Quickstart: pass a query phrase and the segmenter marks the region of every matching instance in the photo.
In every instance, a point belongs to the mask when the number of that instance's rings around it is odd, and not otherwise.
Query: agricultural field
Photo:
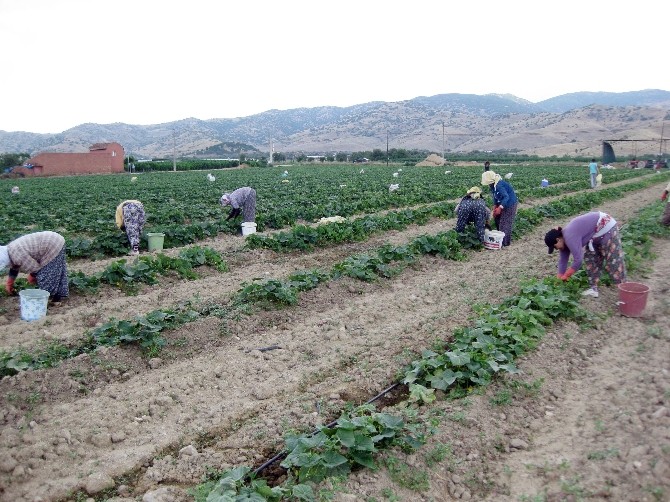
[[[212,171],[214,182],[203,171],[126,175],[0,180],[0,244],[33,230],[52,229],[66,236],[71,296],[38,322],[21,321],[17,297],[0,296],[0,501],[18,501],[363,500],[666,500],[670,495],[670,350],[667,241],[670,232],[657,222],[664,205],[658,200],[670,176],[642,170],[607,170],[601,188],[590,190],[586,165],[548,164],[492,166],[501,175],[508,173],[521,201],[512,246],[499,251],[483,250],[471,236],[453,233],[455,204],[470,186],[479,185],[481,166],[436,168],[376,165],[299,166]],[[586,279],[582,271],[565,284],[553,279],[557,257],[547,254],[543,233],[583,212],[597,209],[611,213],[621,225],[630,279],[652,287],[644,315],[633,319],[618,314],[616,286],[606,285],[599,299],[581,299]],[[125,236],[114,227],[114,208],[123,199],[141,199],[149,217],[144,232],[165,232],[165,249],[128,257]],[[257,220],[259,233],[243,238],[218,202],[222,192],[249,185],[258,191]],[[343,222],[319,224],[320,218],[343,216]],[[29,287],[22,274],[16,286]]]

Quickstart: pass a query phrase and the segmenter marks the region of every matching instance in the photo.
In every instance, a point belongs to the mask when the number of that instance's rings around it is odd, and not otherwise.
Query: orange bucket
[[[625,316],[630,317],[640,317],[646,306],[648,295],[650,288],[644,284],[633,282],[626,282],[624,283],[618,284],[619,298],[618,304],[620,313]]]

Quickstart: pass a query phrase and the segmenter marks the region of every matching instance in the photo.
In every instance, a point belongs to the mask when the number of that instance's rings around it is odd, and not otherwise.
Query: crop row
[[[459,198],[471,185],[479,185],[481,170],[477,168],[457,168],[445,175],[444,168],[414,167],[401,170],[384,166],[366,166],[362,173],[357,166],[293,167],[285,178],[277,168],[220,171],[211,183],[203,172],[155,173],[138,175],[136,181],[129,175],[82,176],[45,179],[0,180],[0,243],[5,243],[27,232],[41,230],[56,230],[66,237],[69,256],[76,257],[118,256],[127,250],[127,237],[114,226],[114,211],[119,202],[126,199],[141,199],[147,211],[146,232],[162,232],[166,234],[165,247],[183,246],[222,233],[235,233],[239,229],[233,222],[225,221],[226,212],[217,204],[221,194],[241,186],[253,186],[258,191],[257,214],[258,230],[283,228],[301,222],[312,222],[324,217],[339,215],[344,217]],[[520,166],[514,166],[513,183],[521,198],[555,194],[559,191],[584,189],[588,186],[585,169],[555,166]],[[605,175],[605,183],[650,174],[641,170],[612,170]],[[553,186],[543,189],[539,188],[542,177],[550,178]],[[388,191],[389,183],[399,183],[400,189],[394,192]],[[18,195],[11,192],[13,184],[20,188]]]
[[[0,353],[0,375],[14,374],[17,370],[50,367],[62,359],[87,351],[95,350],[97,339],[99,345],[113,345],[140,341],[141,345],[151,354],[158,352],[163,345],[162,331],[207,315],[226,317],[248,311],[250,304],[270,305],[277,304],[291,305],[296,303],[300,292],[312,289],[322,283],[345,275],[363,280],[370,281],[378,277],[390,277],[396,275],[423,254],[438,255],[446,259],[465,260],[463,238],[453,230],[433,235],[424,235],[403,246],[382,246],[376,251],[350,257],[335,265],[329,270],[314,270],[295,273],[285,280],[272,278],[243,283],[228,307],[210,304],[193,305],[189,303],[181,304],[172,309],[158,310],[131,320],[112,320],[86,334],[83,339],[74,346],[65,347],[59,342],[54,342],[47,347],[33,351],[22,349]],[[619,198],[622,194],[643,188],[657,181],[653,178],[617,187],[578,194],[532,208],[520,210],[518,214],[518,235],[525,234],[549,216],[556,218],[573,215],[588,209],[605,200]],[[465,247],[472,247],[472,240],[467,240]]]

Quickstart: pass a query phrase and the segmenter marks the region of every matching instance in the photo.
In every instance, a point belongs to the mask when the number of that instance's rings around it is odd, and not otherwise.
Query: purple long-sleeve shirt
[[[587,213],[577,217],[570,221],[562,230],[565,247],[560,252],[558,263],[558,274],[564,274],[567,268],[570,255],[572,254],[572,269],[577,270],[581,267],[583,259],[584,248],[593,237],[596,232],[596,228],[600,215],[598,211]]]

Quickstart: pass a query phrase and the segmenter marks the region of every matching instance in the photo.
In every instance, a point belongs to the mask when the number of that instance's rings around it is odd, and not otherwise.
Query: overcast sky
[[[200,119],[244,117],[272,109],[326,106],[348,106],[374,101],[399,101],[445,93],[506,93],[535,102],[563,94],[582,91],[622,92],[649,89],[670,90],[665,49],[670,2],[645,0],[624,3],[598,0],[564,0],[560,2],[482,0],[478,1],[419,0],[394,2],[386,0],[0,0],[0,69],[0,130],[57,133],[86,122],[100,123],[157,124],[192,117]]]

